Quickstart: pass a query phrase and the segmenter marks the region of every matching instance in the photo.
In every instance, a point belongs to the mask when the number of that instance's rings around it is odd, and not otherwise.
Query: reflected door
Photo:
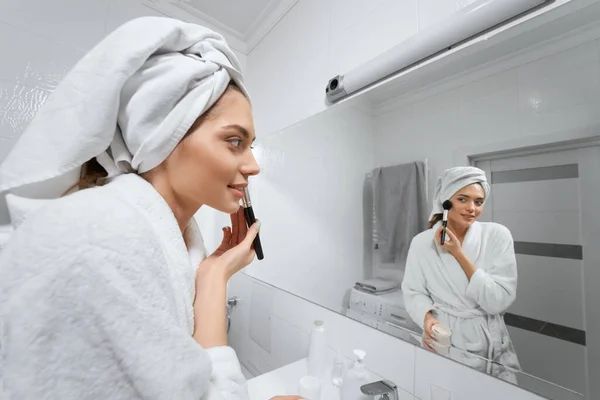
[[[552,151],[480,161],[475,164],[484,170],[491,182],[492,194],[484,209],[481,220],[497,222],[509,228],[513,236],[518,267],[518,288],[516,300],[504,317],[524,372],[554,383],[584,395],[587,391],[588,365],[585,298],[585,269],[598,267],[585,258],[598,250],[586,247],[585,237],[593,220],[586,220],[585,215],[593,215],[593,210],[587,210],[589,195],[599,200],[598,185],[600,170],[588,170],[600,157],[599,147],[590,147],[570,150]],[[538,381],[524,382],[528,377],[519,377],[522,386],[536,385]],[[544,389],[529,387],[533,390]],[[546,393],[552,399],[552,393]]]

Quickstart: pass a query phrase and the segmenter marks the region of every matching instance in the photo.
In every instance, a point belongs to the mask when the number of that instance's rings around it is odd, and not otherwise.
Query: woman
[[[477,222],[491,191],[483,171],[473,167],[457,167],[445,171],[437,181],[432,212],[430,218],[430,229],[416,236],[410,245],[402,287],[405,304],[411,317],[424,331],[424,347],[433,351],[432,342],[436,340],[431,328],[441,322],[452,330],[451,345],[462,352],[451,352],[452,356],[476,368],[514,382],[515,374],[502,366],[520,370],[519,363],[502,316],[515,299],[517,284],[517,268],[512,237],[508,229],[499,224]],[[441,245],[443,203],[449,199],[452,204],[448,217],[445,242]]]
[[[254,136],[251,109],[237,60],[221,36],[205,28],[170,19],[144,18],[129,22],[106,38],[79,62],[49,98],[0,168],[0,191],[11,191],[7,198],[14,232],[0,256],[0,308],[3,391],[11,399],[248,399],[245,382],[234,350],[227,346],[225,306],[227,280],[253,260],[252,241],[259,231],[258,223],[247,229],[239,204],[241,189],[259,169],[250,149]],[[231,214],[232,228],[224,228],[222,245],[208,258],[193,215],[204,205]],[[90,186],[97,186],[63,196],[65,189]],[[277,399],[299,399],[294,396]]]

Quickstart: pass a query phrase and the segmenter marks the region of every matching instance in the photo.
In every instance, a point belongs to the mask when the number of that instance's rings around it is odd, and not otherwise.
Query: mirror
[[[600,193],[600,148],[597,109],[600,99],[600,68],[595,40],[534,62],[432,92],[426,96],[373,106],[366,96],[357,96],[259,141],[254,151],[263,171],[252,183],[255,208],[265,228],[261,233],[266,259],[248,266],[245,273],[420,347],[425,313],[431,309],[434,318],[451,328],[451,347],[438,346],[437,353],[552,399],[592,399],[594,393],[587,393],[588,379],[598,360],[597,347],[586,339],[586,330],[595,329],[591,301],[598,283],[595,263],[600,257],[592,239],[600,227],[600,220],[594,204]],[[438,177],[455,166],[474,166],[484,171],[490,191],[468,180],[446,185],[445,199],[452,200],[448,225],[461,232],[462,252],[453,255],[436,244],[433,230],[427,230]],[[412,239],[419,234],[418,247]]]

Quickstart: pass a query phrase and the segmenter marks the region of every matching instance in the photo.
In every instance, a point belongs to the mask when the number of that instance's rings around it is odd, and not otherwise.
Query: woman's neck
[[[199,206],[195,204],[190,204],[181,197],[176,192],[169,183],[164,174],[156,173],[153,170],[141,176],[148,181],[167,203],[176,218],[178,225],[182,233],[185,231],[190,220],[198,210]]]
[[[448,227],[457,237],[461,243],[463,242],[467,232],[468,228],[468,226],[460,225],[453,224],[452,221],[448,221]]]

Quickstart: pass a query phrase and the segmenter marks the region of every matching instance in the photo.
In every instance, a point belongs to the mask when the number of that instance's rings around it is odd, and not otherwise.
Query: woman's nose
[[[242,169],[242,173],[245,175],[249,176],[258,175],[260,172],[260,167],[257,162],[253,154],[250,150],[246,159]]]

